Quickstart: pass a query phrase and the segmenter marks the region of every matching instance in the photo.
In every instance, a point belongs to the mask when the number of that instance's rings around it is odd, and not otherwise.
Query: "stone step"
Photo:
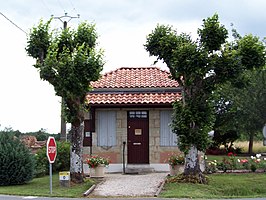
[[[128,174],[145,174],[155,172],[154,168],[147,164],[128,164],[125,169],[125,173]]]

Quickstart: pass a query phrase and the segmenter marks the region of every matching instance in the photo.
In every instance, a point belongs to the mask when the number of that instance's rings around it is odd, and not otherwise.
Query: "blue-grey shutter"
[[[116,144],[116,112],[114,111],[108,111],[108,139],[107,143],[108,145],[106,146],[115,146]]]
[[[175,146],[177,141],[177,136],[172,131],[170,125],[172,121],[171,117],[172,115],[172,111],[168,111],[170,110],[166,111],[161,111],[160,114],[160,145],[163,146]]]
[[[97,136],[98,146],[112,146],[116,145],[116,112],[114,111],[98,111],[98,121],[97,125],[98,131]]]
[[[98,128],[97,135],[98,146],[107,146],[107,126],[108,116],[106,112],[107,111],[99,111],[98,113],[98,117],[97,130]]]
[[[167,125],[168,123],[168,116],[166,111],[161,111],[160,114],[160,145],[163,146],[168,146],[168,142],[169,140],[168,135],[169,137]]]

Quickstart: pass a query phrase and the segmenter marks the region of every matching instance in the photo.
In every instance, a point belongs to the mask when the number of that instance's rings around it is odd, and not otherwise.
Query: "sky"
[[[52,16],[59,17],[66,15],[77,17],[79,13],[80,18],[72,18],[68,23],[68,27],[75,28],[81,22],[86,20],[96,24],[96,29],[99,36],[98,47],[103,49],[105,62],[103,74],[121,67],[146,67],[153,66],[155,58],[149,56],[144,47],[147,35],[159,24],[171,25],[180,33],[184,32],[192,35],[193,39],[197,37],[197,29],[201,27],[203,19],[211,16],[215,13],[219,14],[220,21],[226,28],[231,29],[230,24],[233,23],[238,32],[242,35],[251,33],[263,39],[266,35],[266,12],[266,0],[164,0],[63,0],[9,0],[1,4],[0,12],[0,130],[9,127],[22,132],[31,132],[43,129],[50,133],[60,133],[60,97],[56,96],[53,87],[40,79],[38,71],[33,66],[36,61],[28,56],[25,50],[27,43],[27,35],[32,27],[37,25],[40,19],[47,20]],[[62,28],[63,24],[59,19],[53,19],[52,28]],[[168,68],[160,61],[156,66],[164,69]]]

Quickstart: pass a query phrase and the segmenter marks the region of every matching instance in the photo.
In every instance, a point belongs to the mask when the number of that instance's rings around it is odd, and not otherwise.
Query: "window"
[[[177,135],[172,132],[170,125],[172,121],[171,117],[172,115],[172,111],[161,111],[160,114],[160,145],[163,146],[177,146]]]
[[[131,118],[148,118],[148,111],[129,111],[128,113],[128,117]]]
[[[99,111],[98,114],[98,118],[97,129],[98,127],[97,140],[98,146],[107,147],[115,146],[116,144],[116,112],[114,111]]]

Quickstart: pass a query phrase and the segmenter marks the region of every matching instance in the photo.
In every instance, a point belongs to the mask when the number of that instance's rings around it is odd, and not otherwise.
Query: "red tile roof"
[[[149,87],[147,88],[170,87],[178,87],[178,83],[170,78],[169,78],[171,74],[168,72],[160,69],[156,67],[143,67],[141,68],[120,68],[104,75],[97,81],[96,81],[91,84],[93,88],[144,88]]]
[[[128,93],[124,94],[120,94],[112,93],[104,94],[94,93],[96,94],[90,93],[87,97],[89,104],[170,104],[174,102],[175,100],[179,100],[180,98],[180,94],[176,93],[134,93],[132,94]]]
[[[144,68],[121,68],[106,74],[102,76],[99,80],[92,83],[91,84],[95,90],[88,93],[86,97],[88,104],[94,105],[105,104],[103,105],[124,104],[172,104],[175,100],[179,100],[181,96],[179,91],[177,91],[178,87],[178,83],[170,78],[170,73],[155,67],[146,67]]]

